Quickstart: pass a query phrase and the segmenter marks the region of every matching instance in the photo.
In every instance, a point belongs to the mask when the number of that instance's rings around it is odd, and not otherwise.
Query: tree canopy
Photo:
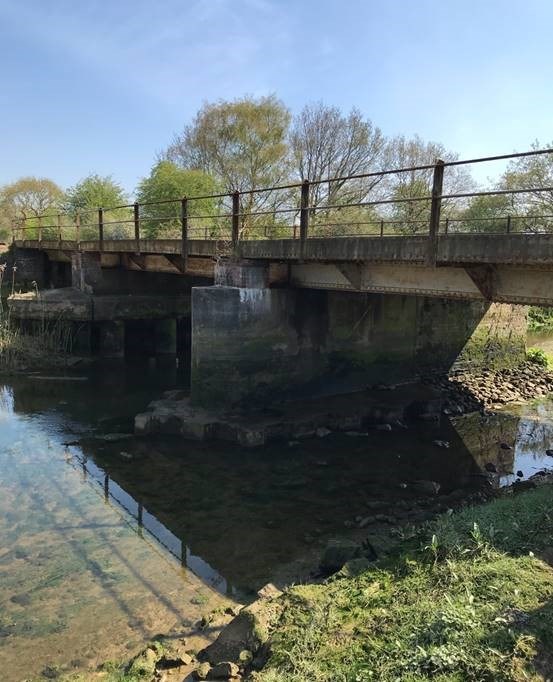
[[[0,214],[2,221],[2,230],[4,238],[13,225],[25,226],[32,229],[38,224],[37,217],[41,215],[56,214],[60,209],[64,191],[53,181],[47,178],[40,178],[28,176],[0,188]]]
[[[218,190],[216,181],[201,170],[192,170],[183,168],[168,160],[161,160],[153,166],[149,176],[140,180],[135,197],[139,203],[166,202],[141,206],[141,227],[150,239],[159,235],[174,235],[180,232],[181,203],[177,200],[186,197],[197,197],[216,194]],[[190,215],[189,226],[191,236],[207,227],[211,233],[217,225],[215,218],[198,218],[194,216],[214,216],[216,212],[216,203],[214,199],[206,198],[189,202],[188,213]]]

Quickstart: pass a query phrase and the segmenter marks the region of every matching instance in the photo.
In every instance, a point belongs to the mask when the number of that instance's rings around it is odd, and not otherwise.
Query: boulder
[[[353,559],[360,557],[361,551],[359,545],[351,541],[343,540],[332,540],[329,541],[321,559],[320,568],[324,573],[330,574],[339,571],[345,563]]]
[[[208,677],[215,680],[220,679],[229,680],[227,679],[237,676],[239,672],[239,667],[235,663],[228,661],[224,661],[226,662],[221,662],[212,667]]]
[[[224,661],[239,661],[241,653],[245,650],[251,651],[253,655],[258,654],[263,645],[267,643],[272,625],[278,618],[283,610],[283,606],[278,599],[260,599],[245,607],[239,613],[220,633],[216,640],[200,653],[199,657],[214,665]]]

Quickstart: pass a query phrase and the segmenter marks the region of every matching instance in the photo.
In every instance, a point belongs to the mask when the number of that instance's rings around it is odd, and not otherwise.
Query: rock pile
[[[541,397],[553,391],[553,372],[547,370],[539,364],[531,362],[526,362],[515,368],[495,371],[485,370],[479,373],[455,370],[446,375],[427,377],[422,381],[439,389],[445,395],[444,410],[446,414],[457,415],[507,403],[530,400]]]

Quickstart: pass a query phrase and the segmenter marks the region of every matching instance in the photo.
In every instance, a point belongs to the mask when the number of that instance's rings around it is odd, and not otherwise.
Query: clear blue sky
[[[0,184],[28,174],[50,177],[65,187],[92,172],[112,175],[130,191],[151,166],[157,151],[163,149],[206,100],[275,93],[294,111],[308,101],[321,100],[347,110],[356,105],[389,135],[418,133],[425,139],[438,141],[465,157],[524,150],[538,137],[543,145],[553,139],[553,1],[547,0],[25,0],[0,0],[0,62],[3,66],[0,93]]]

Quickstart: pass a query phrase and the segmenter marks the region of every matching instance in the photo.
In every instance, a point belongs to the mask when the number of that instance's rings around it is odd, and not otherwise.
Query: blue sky
[[[229,0],[0,0],[0,62],[3,66],[0,93],[0,184],[28,174],[51,177],[65,188],[91,172],[110,174],[130,191],[148,173],[156,155],[192,117],[204,101],[276,93],[294,112],[310,101],[321,100],[347,110],[356,105],[387,134],[418,135],[441,142],[464,158],[527,149],[536,137],[544,144],[553,140],[553,1],[545,0]]]

